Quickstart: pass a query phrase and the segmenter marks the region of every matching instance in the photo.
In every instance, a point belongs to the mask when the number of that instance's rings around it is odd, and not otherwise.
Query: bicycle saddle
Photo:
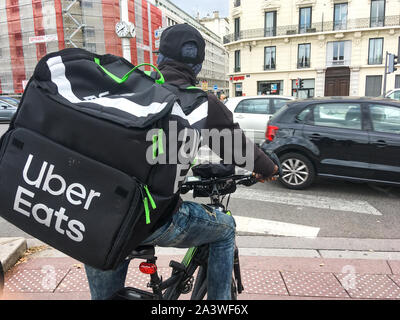
[[[154,258],[155,254],[155,247],[150,245],[146,246],[140,246],[138,247],[129,254],[129,258],[133,259],[137,258],[144,259],[149,259]]]

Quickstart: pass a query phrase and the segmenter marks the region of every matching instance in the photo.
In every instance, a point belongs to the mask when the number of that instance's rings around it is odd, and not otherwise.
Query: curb
[[[20,259],[27,249],[27,242],[25,238],[17,237],[19,238],[0,238],[0,260],[5,273],[6,272],[13,267],[16,262]]]

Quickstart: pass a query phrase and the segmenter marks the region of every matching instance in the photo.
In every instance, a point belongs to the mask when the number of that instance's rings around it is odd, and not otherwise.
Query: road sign
[[[218,86],[216,85],[214,85],[213,88],[214,91],[217,91],[218,90]]]
[[[165,29],[166,28],[158,28],[160,29],[156,29],[154,32],[155,39],[156,38],[160,38],[162,33]]]

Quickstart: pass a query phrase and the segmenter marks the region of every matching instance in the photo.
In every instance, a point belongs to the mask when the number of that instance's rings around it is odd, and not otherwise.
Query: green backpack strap
[[[105,74],[106,74],[112,79],[119,84],[121,84],[125,82],[134,71],[140,67],[145,66],[149,66],[156,70],[160,77],[158,80],[154,81],[159,84],[164,84],[165,80],[163,75],[158,68],[151,64],[147,63],[143,63],[138,65],[132,69],[126,74],[121,78],[118,77],[109,71],[104,67],[101,65],[100,60],[99,58],[94,58],[95,63],[102,69]],[[145,71],[144,73],[148,76],[151,76]]]

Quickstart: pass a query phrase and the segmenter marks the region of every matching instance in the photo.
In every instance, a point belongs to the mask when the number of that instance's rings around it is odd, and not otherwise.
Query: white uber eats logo
[[[21,186],[18,186],[14,202],[13,209],[17,212],[22,214],[28,217],[32,216],[37,222],[44,225],[49,228],[54,227],[56,231],[63,235],[64,234],[74,241],[79,242],[83,240],[85,229],[85,225],[81,222],[77,220],[70,220],[66,213],[66,209],[61,207],[57,210],[53,209],[42,203],[33,204],[35,193]],[[29,170],[31,165],[34,160],[34,156],[30,154],[25,165],[23,172],[23,178],[26,184],[48,193],[53,196],[65,196],[69,203],[76,206],[82,205],[84,210],[88,211],[95,197],[99,198],[101,194],[93,190],[88,191],[81,183],[73,183],[68,186],[65,179],[61,176],[54,173],[56,167],[44,160],[39,173],[34,180],[32,174]]]

